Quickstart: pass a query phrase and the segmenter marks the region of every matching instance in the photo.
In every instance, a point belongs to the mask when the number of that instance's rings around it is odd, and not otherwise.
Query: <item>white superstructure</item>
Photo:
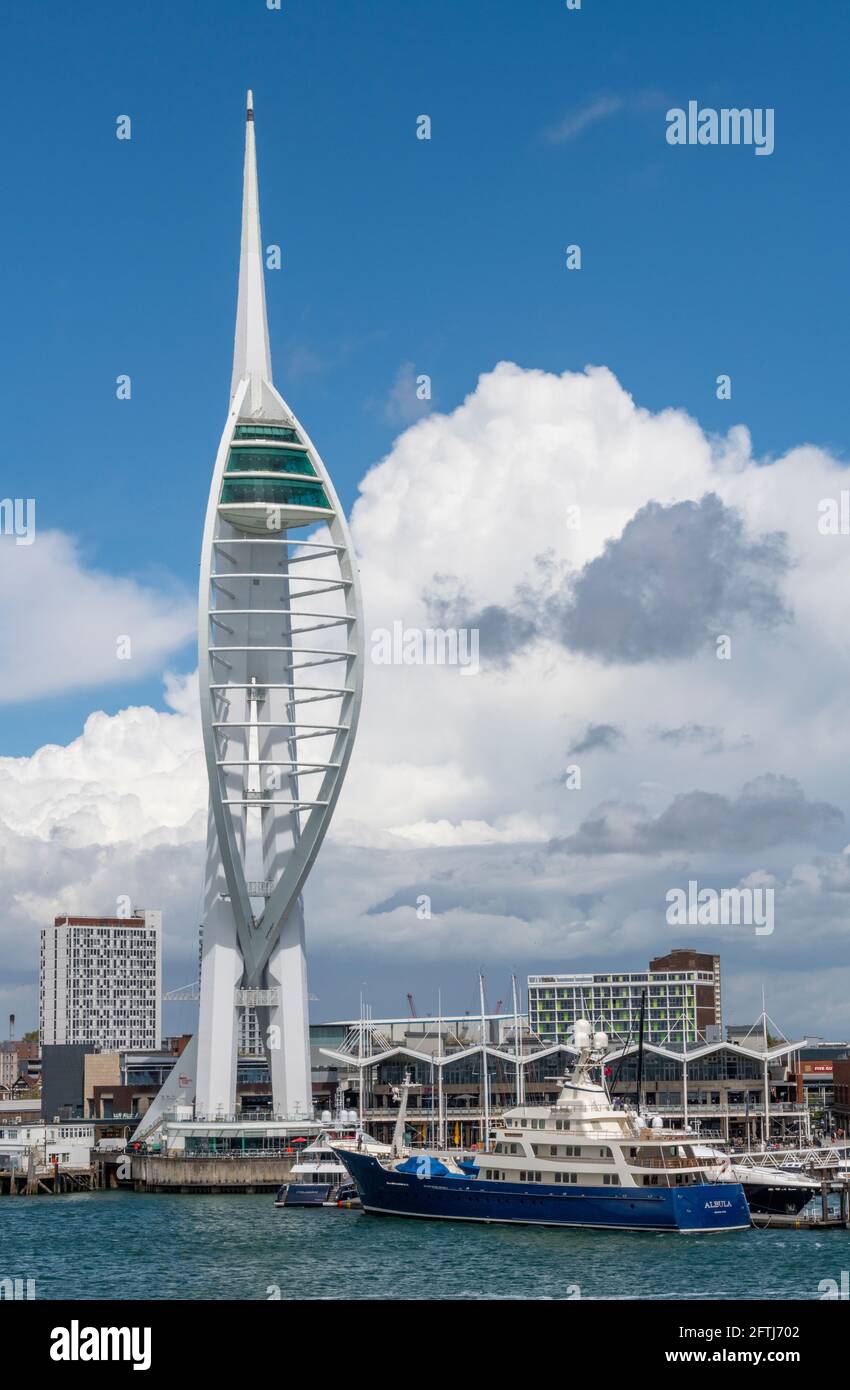
[[[323,1133],[319,1138],[302,1150],[298,1159],[291,1167],[289,1181],[295,1184],[314,1184],[336,1186],[349,1180],[347,1169],[331,1147],[331,1141]]]
[[[505,1112],[496,1124],[494,1141],[486,1152],[477,1156],[480,1175],[485,1179],[511,1182],[557,1184],[586,1187],[675,1187],[701,1183],[721,1163],[697,1157],[687,1135],[664,1129],[660,1121],[639,1115],[631,1108],[616,1108],[602,1083],[591,1078],[608,1044],[608,1037],[600,1032],[591,1037],[590,1025],[581,1019],[575,1028],[575,1044],[581,1048],[574,1071],[565,1081],[555,1106],[519,1106]]]

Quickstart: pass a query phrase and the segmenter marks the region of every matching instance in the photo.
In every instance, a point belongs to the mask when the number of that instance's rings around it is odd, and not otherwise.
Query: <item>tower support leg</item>
[[[270,1061],[274,1110],[276,1114],[299,1114],[309,1117],[313,1112],[309,1038],[308,1002],[303,901],[300,896],[293,904],[282,925],[279,937],[268,963],[267,973],[269,987],[278,989],[280,1003],[269,1010],[270,1027],[266,1040]]]
[[[237,940],[236,927],[230,903],[218,896],[209,906],[204,923],[200,1008],[198,1031],[198,1066],[195,1110],[197,1115],[213,1116],[234,1113],[236,1104],[237,1036],[237,1016],[235,993],[243,972],[243,963]]]

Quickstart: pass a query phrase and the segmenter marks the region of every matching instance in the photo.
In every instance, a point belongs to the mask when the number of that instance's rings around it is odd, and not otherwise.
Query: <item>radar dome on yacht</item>
[[[603,1031],[594,1032],[594,1048],[597,1050],[603,1050],[607,1048],[609,1039],[607,1034]]]
[[[664,1129],[664,1121],[663,1117],[659,1115],[654,1115],[651,1120],[651,1128],[658,1129]]]
[[[354,1109],[350,1109],[346,1112],[347,1122],[350,1124],[357,1124],[359,1119],[358,1111]]]
[[[323,1125],[330,1124],[333,1118],[331,1112],[328,1110],[323,1110],[321,1113],[321,1121]]]
[[[575,1042],[578,1047],[586,1047],[590,1045],[592,1034],[591,1024],[586,1019],[580,1019],[576,1022],[574,1032]]]

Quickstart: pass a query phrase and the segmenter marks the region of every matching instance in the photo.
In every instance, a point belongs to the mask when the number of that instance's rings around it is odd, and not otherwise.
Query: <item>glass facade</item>
[[[713,976],[707,972],[664,972],[660,971],[563,977],[529,977],[529,1025],[544,1042],[564,1041],[571,1037],[577,1019],[587,1018],[620,1041],[637,1035],[641,1001],[646,996],[645,1036],[647,1041],[672,1045],[697,1042],[697,987],[713,984]]]
[[[332,510],[321,485],[317,483],[291,483],[268,478],[246,478],[236,481],[227,479],[223,482],[221,504],[248,503],[265,503],[272,506],[298,506],[330,511]]]
[[[302,443],[294,429],[289,427],[269,425],[258,423],[236,425],[234,433],[234,439],[273,439],[291,443]]]
[[[301,450],[287,449],[265,450],[257,448],[239,448],[231,448],[227,464],[227,473],[242,472],[263,472],[292,473],[315,477],[315,470],[306,452]]]

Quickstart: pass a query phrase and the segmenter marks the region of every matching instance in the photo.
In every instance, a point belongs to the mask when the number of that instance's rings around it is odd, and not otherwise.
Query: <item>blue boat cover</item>
[[[396,1172],[411,1174],[421,1178],[427,1178],[444,1176],[448,1174],[449,1170],[441,1161],[427,1154],[421,1154],[410,1157],[397,1167]]]

